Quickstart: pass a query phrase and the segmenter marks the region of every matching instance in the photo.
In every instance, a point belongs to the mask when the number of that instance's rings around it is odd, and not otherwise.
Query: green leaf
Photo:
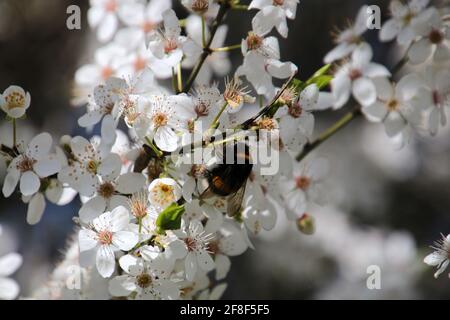
[[[170,205],[160,213],[156,221],[156,225],[159,233],[163,233],[167,230],[178,230],[181,226],[181,220],[182,216],[185,211],[184,206],[181,206],[176,203],[173,203]]]
[[[311,78],[312,80],[312,78],[316,78],[321,76],[327,74],[327,73],[330,69],[331,68],[331,64],[328,64],[324,66],[315,72]]]
[[[325,87],[332,81],[333,77],[334,76],[328,75],[322,75],[308,80],[307,85],[316,84],[319,89],[321,89]]]

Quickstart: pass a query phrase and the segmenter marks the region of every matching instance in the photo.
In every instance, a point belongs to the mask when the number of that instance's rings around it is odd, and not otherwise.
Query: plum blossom
[[[430,0],[412,0],[405,3],[398,0],[393,0],[390,4],[390,10],[392,17],[383,25],[379,35],[381,41],[390,41],[396,38],[399,44],[407,46],[412,42],[417,35],[414,26],[418,18],[425,14],[427,10],[425,10]]]
[[[295,216],[300,217],[306,210],[308,204],[315,203],[321,205],[326,202],[326,196],[324,192],[324,181],[330,170],[328,161],[324,158],[316,158],[318,159],[313,159],[308,163],[294,167],[294,179],[290,180],[284,178],[280,179],[280,185],[281,193],[287,207]]]
[[[279,79],[285,79],[291,76],[297,71],[297,67],[292,62],[283,62],[279,61],[280,57],[278,41],[275,37],[264,38],[262,34],[255,31],[256,32],[250,32],[247,37],[242,43],[242,52],[244,56],[244,60],[242,66],[241,65],[235,73],[239,76],[244,75],[253,86],[257,92],[257,93],[271,97],[275,95],[275,88],[272,82],[272,77]]]
[[[126,255],[120,258],[119,263],[120,266],[127,274],[118,276],[112,279],[109,284],[109,290],[112,295],[118,297],[127,297],[132,293],[136,293],[134,299],[139,300],[174,300],[179,299],[180,291],[177,285],[173,280],[169,279],[171,268],[170,263],[161,256],[155,258],[149,261],[130,255]]]
[[[434,275],[435,279],[436,278],[445,271],[450,263],[450,258],[449,260],[450,252],[450,234],[446,237],[442,234],[442,239],[436,242],[432,247],[435,251],[425,257],[424,262],[428,265],[438,268],[438,269]]]
[[[209,243],[213,236],[212,234],[207,234],[204,230],[203,225],[197,220],[193,220],[181,230],[175,230],[174,232],[180,240],[175,240],[181,244],[177,246],[177,256],[185,256],[185,275],[187,280],[191,281],[194,279],[198,269],[208,272],[214,269],[215,264],[210,254]]]
[[[394,137],[403,131],[406,127],[410,125],[414,126],[420,124],[420,110],[428,106],[424,102],[426,96],[418,94],[421,83],[419,78],[414,74],[409,74],[401,79],[399,83],[394,86],[390,81],[385,78],[379,78],[375,80],[378,95],[377,99],[374,103],[363,108],[363,112],[369,120],[377,122],[383,122],[386,132],[389,137]]]
[[[9,197],[13,192],[20,181],[20,191],[23,196],[30,196],[36,194],[39,190],[41,186],[41,178],[45,178],[57,173],[62,168],[57,158],[49,153],[52,146],[52,137],[47,133],[41,133],[32,139],[26,148],[21,144],[17,146],[18,154],[12,160],[8,167],[2,191],[5,197]]]
[[[129,211],[120,205],[110,212],[106,212],[93,220],[92,224],[92,228],[83,227],[79,232],[78,238],[80,249],[80,253],[85,253],[91,251],[95,252],[95,263],[98,271],[102,277],[107,278],[113,274],[115,269],[115,251],[119,250],[128,251],[132,249],[138,242],[138,235],[131,231],[128,231],[129,221]]]
[[[122,8],[125,4],[129,4],[135,1],[133,0],[90,0],[91,7],[88,11],[88,20],[90,27],[97,28],[97,35],[98,39],[102,42],[106,42],[111,40],[116,31],[118,27],[119,21],[118,17]]]
[[[177,64],[180,63],[184,53],[188,55],[188,52],[184,52],[186,45],[190,40],[186,37],[181,35],[181,28],[179,24],[179,21],[174,11],[170,9],[166,11],[162,14],[163,20],[163,29],[153,32],[149,37],[149,47],[155,57],[164,61],[165,64],[170,67],[176,67]]]
[[[335,100],[334,105],[336,109],[340,108],[346,104],[352,93],[355,98],[362,106],[366,106],[375,102],[377,92],[372,78],[379,77],[385,77],[390,76],[390,72],[382,65],[371,62],[373,54],[371,47],[365,43],[355,49],[352,54],[351,60],[339,68],[331,82],[332,92]]]
[[[149,192],[149,200],[152,205],[158,208],[163,209],[165,208],[174,202],[178,201],[181,197],[181,188],[176,181],[170,178],[160,178],[152,181],[148,188]]]
[[[413,64],[418,64],[424,62],[433,52],[433,60],[436,62],[444,62],[450,60],[450,49],[446,41],[450,39],[450,32],[449,27],[445,25],[437,10],[429,10],[417,19],[414,28],[416,32],[421,38],[412,44],[408,52],[409,61]]]
[[[0,108],[11,118],[15,119],[24,116],[26,111],[29,107],[31,102],[31,95],[22,88],[18,86],[12,85],[7,88],[0,96]]]
[[[257,31],[259,34],[264,35],[270,32],[275,27],[281,36],[285,38],[287,37],[288,33],[287,19],[295,19],[296,15],[296,11],[299,0],[254,0],[249,4],[249,9],[261,9],[255,16],[252,21],[253,30]]]
[[[367,29],[367,12],[368,6],[364,5],[361,8],[354,23],[344,30],[338,33],[335,39],[337,46],[328,53],[324,58],[324,62],[328,64],[346,57],[357,48],[357,46],[361,44],[362,40],[361,36]]]

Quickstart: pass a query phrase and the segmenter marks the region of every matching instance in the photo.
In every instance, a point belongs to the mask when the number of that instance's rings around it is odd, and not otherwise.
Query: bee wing
[[[244,197],[245,192],[246,184],[242,184],[244,185],[235,193],[231,195],[227,198],[227,215],[231,217],[235,216],[240,210],[242,206],[242,202]]]

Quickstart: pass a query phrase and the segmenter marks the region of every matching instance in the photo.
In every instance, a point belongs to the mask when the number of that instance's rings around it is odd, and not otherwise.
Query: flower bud
[[[301,233],[308,235],[311,235],[315,233],[315,218],[306,213],[304,213],[301,217],[297,219],[297,227]]]

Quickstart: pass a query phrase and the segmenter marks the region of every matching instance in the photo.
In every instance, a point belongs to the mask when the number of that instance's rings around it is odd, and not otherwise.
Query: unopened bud
[[[300,232],[307,235],[311,235],[315,233],[315,221],[314,217],[311,216],[306,213],[304,213],[301,217],[297,219],[297,226]]]

